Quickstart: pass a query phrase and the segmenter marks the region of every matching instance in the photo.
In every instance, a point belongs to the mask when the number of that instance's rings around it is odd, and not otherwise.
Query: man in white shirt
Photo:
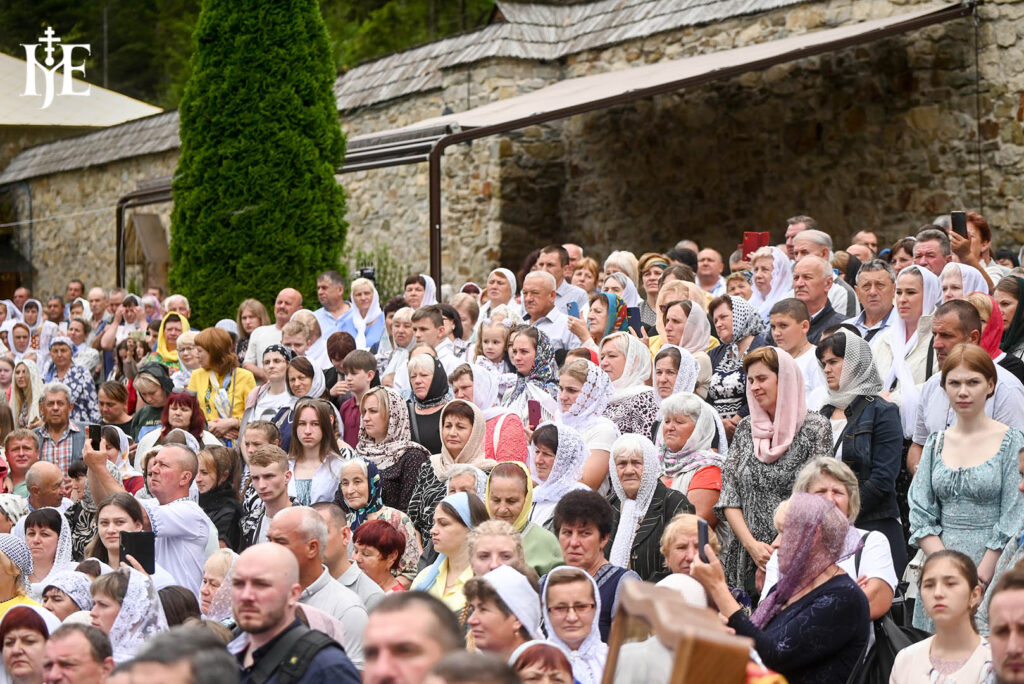
[[[324,562],[332,577],[358,595],[368,611],[373,609],[384,596],[384,592],[378,584],[364,573],[358,566],[349,559],[348,552],[353,534],[344,512],[338,505],[332,502],[318,502],[311,507],[324,519],[328,532],[328,540],[324,549]]]
[[[317,278],[317,293],[321,308],[317,309],[314,314],[320,324],[322,335],[325,338],[342,329],[342,325],[352,314],[351,305],[344,299],[345,285],[342,277],[337,271],[326,271]]]
[[[569,349],[579,346],[579,339],[569,331],[567,315],[556,307],[556,285],[554,277],[546,271],[535,271],[528,274],[522,286],[522,303],[530,324],[547,335],[555,351]]]
[[[293,288],[285,288],[279,292],[275,301],[274,310],[275,320],[273,324],[258,327],[252,332],[244,360],[243,367],[253,373],[258,382],[266,382],[266,375],[262,369],[262,361],[263,353],[268,346],[281,343],[283,327],[290,321],[292,315],[302,307],[302,294]]]
[[[800,262],[805,256],[817,256],[830,263],[833,246],[831,237],[825,232],[818,230],[804,230],[794,237],[792,242],[795,256],[795,262]],[[858,313],[859,307],[854,289],[841,278],[834,278],[832,286],[829,290],[828,297],[834,309],[845,318],[852,317]]]
[[[555,279],[555,306],[561,313],[566,313],[568,302],[575,302],[580,311],[584,311],[589,301],[588,295],[583,289],[569,283],[565,278],[570,262],[569,254],[564,247],[557,245],[550,245],[542,249],[535,266],[536,269],[548,272]]]
[[[442,312],[436,304],[418,308],[412,315],[412,325],[415,338],[418,344],[428,344],[433,348],[438,359],[442,363],[446,373],[450,374],[457,366],[465,362],[456,356],[453,342],[449,338],[449,334]]]
[[[356,668],[361,670],[363,666],[362,640],[367,621],[367,611],[358,596],[333,578],[322,562],[322,555],[327,543],[327,525],[314,509],[302,506],[289,508],[276,515],[271,523],[268,535],[268,541],[287,547],[297,559],[299,567],[299,582],[303,590],[299,602],[310,605],[339,620],[344,627],[343,646]]]
[[[775,303],[770,312],[770,322],[771,334],[777,346],[791,355],[801,370],[804,380],[806,409],[817,410],[821,405],[824,394],[820,391],[823,387],[827,392],[827,384],[816,358],[814,345],[808,341],[807,334],[810,324],[810,318],[807,312],[807,307],[800,299],[788,298]]]
[[[891,266],[881,259],[872,259],[863,264],[857,275],[856,282],[856,292],[863,311],[857,316],[846,321],[855,326],[866,341],[873,343],[879,339],[879,334],[888,327],[897,315],[894,305],[895,285],[896,277]]]
[[[701,288],[710,293],[713,298],[726,293],[726,283],[722,274],[724,270],[724,264],[722,256],[716,249],[706,248],[698,252],[697,283]]]

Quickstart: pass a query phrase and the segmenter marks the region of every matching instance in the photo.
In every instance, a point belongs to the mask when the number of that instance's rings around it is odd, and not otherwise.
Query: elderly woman
[[[641,299],[636,287],[635,282],[622,273],[609,273],[606,276],[602,286],[602,291],[616,295],[623,299],[628,307],[639,307],[641,303]]]
[[[514,300],[516,294],[517,284],[516,277],[509,269],[497,268],[490,272],[481,298],[482,302],[479,313],[479,321],[487,320],[495,307],[506,305],[516,307]]]
[[[752,305],[742,297],[726,295],[713,299],[709,307],[721,345],[707,353],[713,367],[707,397],[722,418],[727,434],[731,436],[740,420],[750,412],[746,402],[746,379],[742,364],[743,356],[764,344],[764,338],[760,335],[764,330],[764,322]]]
[[[432,521],[431,516],[437,504],[444,496],[449,469],[456,463],[468,463],[488,472],[497,464],[493,461],[487,460],[484,455],[483,442],[486,430],[485,421],[481,412],[474,404],[461,400],[454,400],[445,406],[441,413],[442,446],[439,453],[432,455],[419,469],[407,512],[417,531],[424,537],[430,533]]]
[[[426,448],[411,440],[409,411],[398,392],[390,388],[376,387],[366,392],[360,401],[361,419],[356,454],[372,463],[379,470],[381,481],[380,493],[384,505],[406,511],[416,483],[416,475],[430,455]]]
[[[634,570],[644,581],[656,581],[667,574],[659,543],[665,525],[678,513],[693,513],[693,508],[683,493],[668,489],[659,479],[660,469],[657,449],[651,441],[640,435],[623,435],[614,443],[610,459],[611,482],[615,497],[611,504],[616,512],[616,519],[606,551],[612,564]]]
[[[942,270],[940,277],[942,296],[942,302],[963,298],[969,294],[977,292],[989,294],[989,286],[981,272],[973,266],[957,262],[948,262]]]
[[[226,331],[216,328],[208,328],[197,334],[196,341],[201,367],[193,372],[187,388],[196,394],[211,431],[222,440],[237,440],[241,417],[245,408],[246,399],[256,384],[253,374],[244,368],[239,368],[230,335]]]
[[[663,557],[665,566],[670,573],[689,576],[694,559],[699,556],[699,544],[698,521],[702,519],[697,515],[686,513],[679,513],[665,527],[660,540],[660,550]],[[721,552],[721,543],[714,529],[708,529],[708,541],[713,551],[717,554]]]
[[[408,405],[412,440],[421,445],[431,453],[438,453],[441,449],[441,413],[448,400],[449,385],[444,367],[436,357],[424,352],[413,356],[408,362],[408,374],[413,396]]]
[[[700,368],[698,363],[690,352],[675,345],[664,345],[654,357],[654,367],[651,380],[655,391],[655,398],[659,409],[665,400],[676,394],[683,393],[694,393]],[[654,423],[649,439],[658,443],[662,423],[660,419]]]
[[[713,551],[707,548],[708,564],[695,557],[691,573],[702,585],[736,634],[752,638],[765,665],[783,675],[791,682],[844,682],[862,658],[870,626],[868,600],[854,579],[836,564],[854,554],[861,546],[860,537],[844,515],[833,503],[815,495],[799,493],[794,495],[786,513],[779,551],[779,566],[785,568],[775,589],[760,604],[752,616],[748,617],[732,594],[722,567]]]
[[[568,653],[574,680],[582,684],[597,684],[602,681],[608,647],[603,641],[599,625],[602,604],[601,595],[593,578],[581,569],[569,566],[560,566],[550,573],[543,587],[542,608],[545,629],[550,641]]]
[[[422,548],[418,535],[409,517],[399,509],[386,505],[382,498],[383,477],[374,463],[364,458],[355,458],[343,464],[338,491],[334,501],[346,512],[348,524],[353,532],[369,521],[384,520],[402,534],[404,539],[403,550],[399,557],[398,570],[405,575],[403,586],[407,588],[410,578],[414,576]]]
[[[347,332],[353,336],[357,349],[374,350],[378,345],[385,328],[385,318],[380,306],[380,297],[372,281],[365,278],[357,278],[350,284],[351,300],[351,316],[344,318],[339,330]]]
[[[635,283],[639,280],[638,261],[633,253],[626,251],[613,251],[606,259],[604,265],[604,272],[607,274],[619,273],[625,275],[631,282]]]
[[[98,423],[101,419],[98,404],[95,384],[89,371],[85,368],[74,365],[72,360],[74,348],[74,344],[68,337],[54,337],[50,342],[50,352],[47,368],[43,375],[43,383],[60,382],[70,389],[69,401],[71,405],[71,420],[82,423]]]
[[[589,309],[585,323],[581,320],[573,317],[569,317],[569,326],[572,331],[580,340],[583,346],[589,349],[597,350],[601,340],[616,331],[628,332],[628,320],[626,303],[620,295],[610,292],[601,292],[590,297]]]
[[[505,662],[521,646],[529,641],[540,637],[540,600],[536,591],[522,573],[509,566],[500,566],[486,574],[470,579],[465,586],[467,601],[473,610],[467,621],[473,649],[496,656]]]
[[[529,415],[528,404],[531,399],[539,402],[541,409],[541,420],[549,420],[557,413],[558,381],[558,370],[553,348],[546,334],[534,327],[521,326],[513,329],[509,339],[509,356],[516,370],[517,376],[515,384],[507,390],[502,399],[501,405],[517,414],[525,425],[529,425]]]
[[[753,273],[753,294],[749,302],[767,325],[770,312],[776,302],[785,297],[792,288],[792,265],[785,251],[777,247],[762,247],[751,255],[751,261]]]
[[[0,644],[7,681],[13,684],[42,684],[44,677],[45,645],[49,635],[60,627],[60,621],[49,611],[36,605],[16,606],[6,613],[0,621]]]
[[[528,470],[524,464],[518,462],[500,463],[491,470],[487,485],[485,503],[489,514],[493,519],[505,521],[510,524],[520,533],[527,563],[541,576],[563,562],[560,545],[553,534],[530,520],[533,494],[533,484]]]
[[[190,330],[187,318],[177,313],[171,312],[165,315],[160,323],[156,351],[147,357],[146,362],[160,363],[166,366],[172,375],[180,369],[179,358],[177,348],[177,341],[182,334]]]
[[[859,483],[860,514],[853,520],[861,529],[878,531],[887,538],[898,577],[902,575],[907,558],[895,486],[901,463],[903,436],[898,407],[878,396],[883,386],[874,363],[869,344],[855,333],[842,329],[818,343],[815,353],[823,369],[829,393],[821,412],[832,424],[832,439],[835,456],[851,467]]]
[[[661,408],[663,420],[658,442],[663,481],[666,486],[683,493],[699,515],[715,527],[718,522],[714,512],[722,487],[722,470],[728,453],[724,429],[717,413],[711,406],[693,394],[682,393],[671,396],[664,401]]]
[[[628,333],[619,332],[605,338],[601,346],[601,366],[611,381],[614,389],[603,415],[614,423],[620,432],[650,435],[658,414],[658,408],[653,389],[645,383],[651,376],[652,364],[650,351],[642,341]]]
[[[590,295],[595,294],[597,290],[597,285],[600,268],[595,260],[589,257],[584,257],[577,262],[576,269],[572,275],[572,284],[582,289]]]
[[[776,507],[789,495],[797,473],[804,464],[815,457],[831,455],[831,431],[829,421],[817,412],[810,412],[805,408],[802,376],[796,362],[784,351],[768,346],[748,353],[743,362],[748,381],[747,396],[751,414],[738,424],[722,473],[722,491],[715,509],[717,516],[729,524],[735,536],[723,549],[723,565],[730,586],[753,592],[755,569],[763,570],[771,554],[771,543],[775,536],[773,517]]]
[[[28,597],[29,587],[29,578],[34,570],[32,554],[27,544],[21,537],[11,534],[0,534],[0,618],[14,606],[25,604],[36,604],[33,600]]]
[[[72,615],[79,613],[86,617],[93,604],[90,592],[91,577],[81,572],[71,570],[53,574],[42,592],[42,605],[62,622]]]
[[[463,585],[474,575],[469,560],[467,537],[473,528],[487,519],[487,512],[483,504],[474,494],[462,492],[445,497],[437,504],[433,513],[433,522],[430,532],[434,547],[439,554],[434,563],[419,573],[412,584],[411,589],[427,592],[441,600],[459,616],[460,624],[465,624],[467,615]]]
[[[352,559],[363,573],[375,582],[384,592],[403,591],[408,588],[395,576],[401,567],[403,554],[407,546],[408,538],[384,520],[369,520],[357,528],[353,535],[353,549]]]
[[[584,467],[589,456],[582,438],[576,430],[566,425],[549,423],[539,427],[533,434],[534,452],[531,469],[533,479],[539,483],[533,490],[533,502],[530,512],[530,522],[550,529],[555,506],[564,494],[577,489],[588,489],[587,485],[580,481],[584,473]]]
[[[199,598],[201,614],[205,619],[220,622],[231,618],[230,582],[231,578],[231,570],[238,554],[230,549],[221,548],[215,551],[207,558],[203,568],[203,575]]]
[[[608,473],[608,459],[612,445],[621,433],[611,420],[604,416],[613,387],[608,375],[598,366],[584,359],[575,359],[566,363],[559,378],[560,391],[559,400],[561,411],[560,422],[578,432],[582,438],[587,452],[586,463],[580,480],[587,486],[596,489],[606,482]]]

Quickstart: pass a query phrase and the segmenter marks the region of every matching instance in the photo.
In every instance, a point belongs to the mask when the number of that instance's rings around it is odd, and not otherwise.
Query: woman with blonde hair
[[[670,573],[689,575],[694,558],[698,557],[699,536],[698,531],[700,517],[696,514],[683,512],[675,515],[665,527],[662,533],[660,541],[660,549],[666,567]],[[716,554],[721,553],[721,544],[718,536],[714,529],[709,526],[708,533],[708,542]]]
[[[26,542],[18,536],[11,534],[0,534],[0,619],[8,610],[17,605],[35,605],[34,601],[28,597],[29,589],[29,577],[33,571],[33,562],[31,553]]]
[[[604,265],[604,272],[606,275],[614,273],[622,273],[631,281],[635,284],[639,278],[638,261],[636,257],[632,252],[626,251],[613,251],[606,259]]]
[[[246,399],[256,385],[252,372],[238,366],[237,354],[233,353],[230,334],[219,328],[206,328],[195,337],[201,367],[193,372],[189,381],[188,389],[195,393],[208,423],[209,429],[220,439],[229,441],[237,439],[241,417],[244,412]]]
[[[258,327],[271,324],[270,318],[265,306],[259,300],[250,298],[243,301],[239,306],[236,313],[236,322],[238,329],[238,342],[235,350],[239,365],[243,362],[252,332]]]
[[[571,279],[573,284],[587,292],[589,296],[595,294],[598,290],[598,279],[600,272],[600,267],[596,261],[589,257],[583,257],[577,262],[576,269],[573,273]]]
[[[10,404],[16,427],[34,429],[43,423],[39,408],[39,402],[42,397],[43,382],[38,367],[34,361],[20,360],[15,365],[12,383]]]

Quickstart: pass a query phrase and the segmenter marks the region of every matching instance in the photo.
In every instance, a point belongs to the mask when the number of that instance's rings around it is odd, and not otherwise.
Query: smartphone
[[[528,420],[530,429],[535,430],[542,420],[541,407],[539,401],[530,399],[532,400],[528,400]]]
[[[950,213],[952,227],[952,231],[965,238],[968,238],[966,213],[963,211],[954,211]]]
[[[743,241],[741,247],[743,261],[749,261],[750,257],[760,246],[760,239],[759,234],[755,232],[745,231],[743,234]]]
[[[642,336],[642,322],[639,307],[629,307],[627,309],[628,321],[629,327],[633,329],[637,336]]]
[[[88,427],[88,436],[90,440],[92,449],[96,451],[100,450],[101,432],[101,426],[98,424],[90,424]]]
[[[155,572],[155,533],[146,531],[133,532],[124,531],[120,532],[120,543],[119,558],[124,559],[129,554],[138,561],[145,571],[152,576]]]
[[[572,317],[580,318],[580,309],[578,303],[574,301],[571,301],[566,304],[567,314]]]
[[[705,547],[709,542],[708,524],[705,520],[698,518],[698,553],[702,562],[707,563],[709,562],[705,551]]]

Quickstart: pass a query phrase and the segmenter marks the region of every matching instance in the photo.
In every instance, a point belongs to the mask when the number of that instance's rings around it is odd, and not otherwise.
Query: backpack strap
[[[276,641],[269,651],[262,656],[259,661],[255,663],[250,675],[249,681],[253,684],[264,684],[271,679],[277,670],[279,665],[284,662],[307,633],[312,630],[301,624],[290,629]]]
[[[316,655],[321,651],[332,646],[341,648],[334,639],[324,633],[317,630],[307,629],[292,651],[291,655],[279,665],[277,681],[280,684],[294,684],[301,681]]]
[[[416,416],[414,408],[414,404],[411,400],[406,402],[410,417],[410,425],[412,441],[421,444],[418,425],[416,420]]]
[[[861,544],[855,555],[855,572],[857,576],[854,579],[855,582],[860,575],[859,568],[861,560],[863,553],[863,549],[867,539],[870,535],[870,531],[864,533],[861,537]]]

